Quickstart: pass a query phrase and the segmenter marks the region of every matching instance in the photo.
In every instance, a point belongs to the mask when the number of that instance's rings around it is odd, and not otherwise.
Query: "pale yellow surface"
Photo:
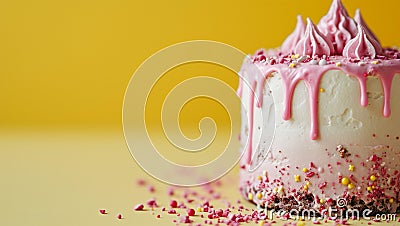
[[[170,198],[166,194],[168,186],[148,176],[136,165],[127,148],[120,128],[101,130],[83,127],[60,130],[48,129],[44,130],[16,129],[4,131],[0,131],[0,148],[2,152],[0,170],[1,185],[0,225],[14,226],[55,225],[65,226],[108,225],[174,225],[172,222],[176,217],[156,209],[153,216],[152,211],[136,212],[131,209],[138,203],[143,203],[155,196],[161,206],[168,206]],[[222,187],[215,187],[216,192],[221,193],[222,197],[237,206],[235,202],[239,199],[243,201],[239,194],[237,184],[237,167],[222,178]],[[137,186],[136,182],[138,178],[144,179],[150,184],[155,186],[156,190],[154,194],[149,193],[146,188]],[[184,189],[177,189],[177,195],[173,199],[182,200],[182,193]],[[211,200],[215,207],[225,207],[221,201]],[[208,192],[201,188],[193,188],[206,197]],[[108,215],[99,214],[98,209],[107,209]],[[248,208],[255,208],[251,203],[243,202],[244,206]],[[354,221],[352,225],[366,224],[366,221]],[[120,212],[125,219],[119,220],[115,217]],[[204,218],[194,217],[195,222],[203,222]],[[161,219],[156,219],[156,214],[162,214]],[[395,225],[400,223],[391,222],[387,225]],[[278,226],[286,222],[278,221]],[[310,221],[305,225],[313,225]]]

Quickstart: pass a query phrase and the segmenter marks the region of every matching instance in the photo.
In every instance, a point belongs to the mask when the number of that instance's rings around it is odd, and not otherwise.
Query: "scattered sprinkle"
[[[375,181],[376,180],[376,176],[375,175],[371,175],[370,178],[371,181]]]
[[[195,210],[193,209],[188,209],[187,212],[188,216],[194,216],[195,214]]]
[[[122,219],[122,217],[123,219],[122,214],[118,214],[117,217],[118,219]]]
[[[317,63],[321,66],[327,65],[327,61],[325,59],[322,59]]]
[[[341,180],[341,183],[346,186],[350,183],[350,182],[349,178],[345,177],[344,176]]]
[[[320,88],[320,92],[322,93],[326,91],[325,90],[324,88]]]
[[[303,168],[302,171],[306,173],[307,171],[308,173],[308,169],[307,168]]]
[[[354,171],[355,167],[354,165],[350,164],[348,169],[350,170],[348,171]]]
[[[301,175],[295,175],[294,178],[295,182],[300,182],[301,181],[300,176]]]
[[[337,62],[336,65],[337,66],[339,67],[343,65],[342,64],[341,62]]]
[[[106,214],[106,210],[105,209],[101,209],[98,211],[102,214]]]
[[[134,208],[135,211],[140,211],[144,209],[144,205],[142,204],[137,204]]]

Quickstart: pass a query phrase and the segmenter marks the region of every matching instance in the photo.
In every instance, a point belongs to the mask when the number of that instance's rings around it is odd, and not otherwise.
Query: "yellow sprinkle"
[[[346,186],[350,183],[350,182],[349,178],[345,177],[343,177],[341,181],[342,184]]]
[[[337,62],[336,65],[336,66],[340,67],[342,65],[341,62]]]
[[[308,186],[306,185],[305,184],[303,188],[305,189],[303,190],[308,190]]]
[[[261,181],[263,179],[262,176],[258,176],[257,179]]]
[[[304,172],[308,172],[308,169],[307,168],[303,168],[302,171]]]
[[[293,68],[297,66],[296,65],[295,63],[290,63],[289,68]]]
[[[250,201],[253,200],[253,194],[252,193],[248,193],[248,198]]]
[[[276,187],[272,190],[276,193],[278,190],[278,188]]]
[[[325,200],[324,199],[320,199],[320,203],[323,204],[325,203]]]
[[[305,226],[305,222],[299,221],[297,224],[297,226]]]
[[[300,54],[296,54],[295,57],[297,60],[300,56]]]
[[[259,199],[259,200],[263,197],[262,193],[257,193],[257,199]]]
[[[323,92],[321,93],[325,92],[325,89],[324,88],[320,88],[320,92]]]
[[[355,187],[354,184],[350,183],[349,185],[348,183],[348,189],[350,189],[350,190],[354,188]]]
[[[371,63],[375,65],[380,63],[378,62],[380,61],[372,61]]]
[[[198,207],[197,210],[197,212],[203,212],[203,209],[200,207]]]
[[[311,182],[309,181],[307,181],[306,184],[309,188],[311,186]]]
[[[375,189],[375,186],[373,184],[372,189]]]
[[[349,167],[349,171],[354,171],[355,167],[355,166],[350,164]]]
[[[372,190],[372,187],[368,186],[367,189],[367,191],[372,192],[373,188]]]
[[[300,182],[301,181],[300,176],[301,175],[296,175],[294,176],[295,182]]]
[[[295,55],[291,55],[291,59],[296,59]]]
[[[265,222],[266,221],[262,220],[260,222],[259,220],[259,225],[262,226],[263,226]]]
[[[370,178],[371,181],[375,181],[376,179],[377,178],[373,175],[371,175]]]
[[[279,193],[284,192],[284,187],[282,186],[281,185],[278,189],[278,191]]]
[[[394,199],[392,198],[390,198],[389,201],[389,203],[394,203]]]

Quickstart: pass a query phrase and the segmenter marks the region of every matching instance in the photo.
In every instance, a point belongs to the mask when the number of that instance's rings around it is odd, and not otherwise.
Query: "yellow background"
[[[147,175],[134,162],[125,144],[122,128],[122,106],[125,90],[133,73],[144,60],[160,49],[179,42],[197,39],[207,39],[227,43],[249,54],[260,48],[278,47],[294,27],[297,13],[311,17],[316,24],[327,11],[331,2],[318,0],[200,1],[85,1],[3,0],[0,4],[0,213],[0,225],[145,225],[160,224],[171,225],[172,217],[166,216],[159,221],[149,213],[137,214],[131,210],[133,205],[151,198],[145,188],[136,188],[134,181],[138,178],[145,178],[157,187],[156,195],[164,206],[168,200],[165,194],[166,185],[158,182]],[[365,19],[385,46],[400,45],[400,38],[398,11],[400,4],[398,0],[371,1],[361,0],[343,0],[349,12],[352,16],[357,6],[361,8]],[[154,94],[166,95],[165,90],[185,78],[202,74],[218,77],[236,89],[237,77],[231,72],[219,67],[199,64],[185,66],[170,72],[175,75]],[[198,119],[205,114],[204,109],[217,110],[212,115],[217,120],[227,120],[226,113],[214,102],[200,101],[201,106],[191,105],[184,109],[181,121],[189,127],[196,127]],[[239,198],[236,169],[223,179],[229,181],[220,189],[226,198],[233,201]],[[148,122],[156,124],[161,102],[155,98]],[[109,216],[99,216],[99,208],[106,208]],[[126,219],[118,221],[115,217],[117,213],[122,213]],[[188,137],[199,135],[195,128]],[[245,203],[250,209],[254,206]]]
[[[22,1],[15,1],[2,1],[0,7],[0,126],[50,126],[57,125],[120,126],[122,103],[125,89],[133,72],[144,60],[157,51],[172,44],[184,41],[198,39],[208,39],[223,42],[234,46],[247,53],[252,53],[260,47],[278,47],[295,26],[295,16],[299,14],[312,18],[315,23],[328,11],[330,0],[321,1],[311,0],[286,0],[272,1],[268,0],[248,1],[119,1],[79,1],[75,0],[65,1]],[[360,7],[367,22],[385,46],[399,45],[400,39],[398,12],[400,2],[396,0],[373,1],[363,0],[343,0],[349,12],[353,16],[356,8]],[[227,82],[234,85],[237,80],[234,76],[227,76]]]

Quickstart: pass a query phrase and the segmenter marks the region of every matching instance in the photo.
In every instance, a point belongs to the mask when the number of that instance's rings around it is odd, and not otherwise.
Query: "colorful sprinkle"
[[[122,214],[118,214],[117,217],[118,219],[122,219]]]
[[[354,171],[355,167],[355,166],[350,164],[348,169],[350,170],[348,171]]]
[[[306,173],[307,171],[308,173],[308,169],[307,168],[303,168],[302,171]]]
[[[134,208],[135,211],[140,211],[144,209],[144,205],[142,204],[137,204]]]
[[[325,92],[325,89],[324,88],[320,88],[320,92],[323,93]]]
[[[371,175],[370,178],[371,181],[375,181],[376,180],[376,176],[375,175]]]
[[[341,183],[346,186],[350,183],[350,182],[349,178],[345,177],[344,176],[341,180]]]
[[[195,214],[195,210],[193,209],[188,209],[187,212],[188,216],[194,216]]]
[[[106,210],[105,209],[101,209],[98,211],[102,214],[106,214]]]
[[[355,184],[351,183],[349,184],[348,185],[348,189],[352,190],[355,186],[353,185]]]
[[[295,175],[294,178],[295,182],[300,182],[301,181],[300,176],[301,175]]]

